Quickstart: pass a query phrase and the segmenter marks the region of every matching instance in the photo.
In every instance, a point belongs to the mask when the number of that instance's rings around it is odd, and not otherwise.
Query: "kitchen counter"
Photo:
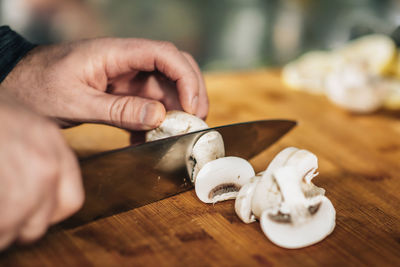
[[[298,119],[298,126],[278,142],[251,161],[257,172],[265,169],[273,156],[288,145],[310,150],[318,156],[320,174],[313,180],[315,184],[326,189],[326,194],[337,210],[336,227],[333,233],[320,243],[303,249],[289,250],[275,246],[264,235],[258,222],[250,224],[243,224],[234,212],[234,200],[212,205],[202,203],[196,197],[194,189],[152,204],[68,230],[52,229],[41,241],[26,247],[13,247],[0,254],[1,266],[216,266],[345,266],[349,265],[388,266],[400,266],[400,111],[380,111],[372,115],[353,115],[334,106],[323,97],[287,90],[281,82],[279,72],[274,70],[259,70],[250,72],[206,74],[206,79],[211,105],[207,121],[210,126],[253,120],[273,118]],[[82,125],[64,131],[65,137],[77,153],[82,156],[128,145],[129,136],[125,131],[111,127],[98,125]]]

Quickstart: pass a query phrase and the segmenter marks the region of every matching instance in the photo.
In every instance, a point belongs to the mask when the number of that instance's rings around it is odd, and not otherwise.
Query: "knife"
[[[71,228],[102,218],[126,211],[175,195],[193,188],[187,172],[185,163],[195,142],[204,134],[213,130],[217,131],[222,135],[225,146],[226,156],[238,156],[248,160],[261,152],[274,143],[296,125],[296,121],[282,120],[262,120],[256,121],[239,123],[211,128],[171,137],[102,153],[80,160],[80,163],[85,191],[85,202],[81,210],[69,219],[60,224],[64,228]]]

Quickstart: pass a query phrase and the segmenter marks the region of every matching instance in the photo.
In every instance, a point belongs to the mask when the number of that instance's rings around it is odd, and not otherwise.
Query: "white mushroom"
[[[202,166],[206,163],[217,158],[222,157],[225,155],[224,145],[222,137],[217,131],[212,131],[202,135],[197,141],[192,150],[188,152],[186,165],[191,181],[194,182],[195,177]],[[147,132],[146,135],[146,141],[151,141],[196,131],[208,128],[208,125],[201,119],[193,115],[180,111],[168,111],[165,119],[159,127]],[[168,172],[180,167],[180,163],[177,159],[183,156],[175,153],[176,149],[170,153],[165,154],[156,167],[159,170]]]
[[[293,147],[288,147],[276,155],[274,159],[273,159],[264,173],[255,190],[252,201],[252,211],[256,218],[259,218],[264,210],[275,208],[279,206],[282,201],[282,195],[278,185],[273,175],[275,171],[286,165],[295,166],[302,169],[307,172],[300,184],[301,188],[306,196],[309,197],[319,195],[324,195],[325,190],[316,186],[311,182],[312,178],[316,176],[315,171],[318,167],[317,157],[309,151],[300,149]]]
[[[249,182],[251,178],[255,175],[254,169],[249,162],[241,158],[235,157],[223,157],[206,163],[200,170],[195,181],[195,190],[196,194],[200,200],[206,203],[215,203],[217,202],[236,198],[238,192],[242,186]]]
[[[276,209],[265,210],[262,214],[260,220],[261,226],[263,231],[272,242],[282,247],[289,248],[299,248],[314,244],[322,240],[332,232],[335,226],[335,210],[331,202],[325,196],[319,195],[310,198],[306,198],[304,193],[301,189],[301,185],[302,181],[308,174],[298,166],[293,165],[280,168],[274,172],[274,177],[278,184],[283,197],[283,203]]]
[[[273,172],[274,171],[282,166],[287,161],[288,157],[300,149],[293,147],[289,147],[279,152],[275,157],[268,166],[264,173],[255,190],[252,201],[252,211],[256,218],[260,218],[261,214],[265,209],[269,209],[278,205],[282,202],[282,198],[277,185],[272,176]]]
[[[350,64],[348,63],[341,66],[327,76],[326,83],[326,92],[327,96],[331,101],[339,106],[351,111],[359,113],[365,113],[372,112],[380,108],[383,104],[388,93],[388,87],[384,82],[382,78],[375,74],[368,73],[363,65],[354,63]]]
[[[206,133],[199,138],[195,144],[193,148],[187,163],[187,168],[191,181],[194,183],[198,173],[203,166],[207,163],[211,161],[225,156],[225,151],[223,139],[220,133],[214,131]]]
[[[197,117],[182,111],[173,110],[175,111],[168,111],[164,120],[160,125],[160,126],[154,129],[147,132],[146,135],[146,142],[152,141],[177,135],[204,129],[208,128],[208,125],[204,121]]]
[[[259,173],[250,179],[249,183],[245,184],[239,191],[235,201],[235,209],[236,213],[241,220],[246,223],[251,223],[255,221],[256,219],[252,212],[251,207],[252,200],[254,192],[255,189],[264,172]]]
[[[296,60],[285,65],[282,71],[282,77],[284,82],[290,88],[316,94],[325,94],[325,79],[335,65],[337,60],[336,54],[325,51],[313,51],[306,53]]]

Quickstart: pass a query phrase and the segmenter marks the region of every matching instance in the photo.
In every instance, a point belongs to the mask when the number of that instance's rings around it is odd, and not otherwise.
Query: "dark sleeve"
[[[29,51],[35,47],[35,45],[29,42],[15,32],[11,30],[8,26],[0,26],[0,84],[16,65]]]

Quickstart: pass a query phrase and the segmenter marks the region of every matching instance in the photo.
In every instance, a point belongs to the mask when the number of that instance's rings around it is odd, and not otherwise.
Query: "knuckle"
[[[84,193],[82,192],[76,193],[75,191],[75,194],[67,199],[65,201],[62,206],[60,206],[58,211],[61,215],[61,219],[64,219],[70,216],[75,213],[81,209],[84,203]]]
[[[69,204],[69,209],[71,214],[75,213],[76,212],[81,209],[84,203],[84,194],[79,193],[74,198]]]
[[[180,52],[190,61],[196,62],[195,61],[195,60],[193,56],[189,53],[185,51]]]
[[[159,41],[159,45],[162,50],[172,51],[173,52],[177,52],[178,50],[176,46],[171,42],[167,41]]]
[[[53,157],[49,156],[48,154],[42,153],[37,153],[33,160],[33,166],[35,167],[35,171],[33,174],[38,181],[38,182],[43,183],[48,183],[53,182],[57,179],[58,175],[59,168],[57,160]]]
[[[130,112],[131,106],[134,106],[133,100],[129,97],[117,97],[111,104],[109,110],[109,118],[112,124],[113,124],[119,127],[123,127],[126,123],[125,118],[127,118],[126,114]]]

